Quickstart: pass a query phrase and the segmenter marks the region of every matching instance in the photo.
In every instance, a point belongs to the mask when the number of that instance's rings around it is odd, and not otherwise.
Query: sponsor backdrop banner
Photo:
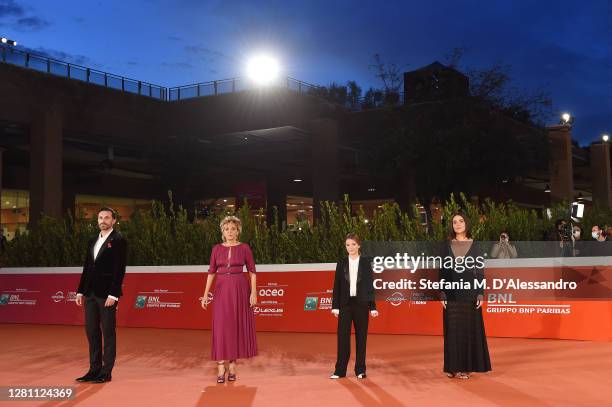
[[[254,308],[257,330],[283,332],[335,332],[337,320],[331,313],[334,264],[307,264],[303,265],[290,265],[258,266],[258,305]],[[120,299],[117,317],[118,326],[169,328],[210,329],[211,307],[207,312],[201,308],[200,301],[206,278],[206,266],[170,267],[129,267],[124,282],[124,296]],[[597,340],[612,340],[612,300],[556,300],[520,299],[498,292],[483,305],[487,336]],[[0,271],[0,323],[63,324],[83,324],[83,309],[76,306],[75,299],[80,273],[80,268],[33,268],[29,269],[4,269]],[[370,321],[370,333],[440,335],[442,331],[442,308],[440,302],[424,300],[411,291],[402,289],[379,289],[377,293],[377,305],[381,316]],[[588,266],[590,270],[603,277],[612,275],[612,266]],[[516,269],[495,268],[487,271],[487,278],[496,275],[501,276],[513,273]],[[544,267],[528,267],[532,271],[551,273]],[[386,273],[373,275],[386,281],[394,281],[396,277],[384,278]]]

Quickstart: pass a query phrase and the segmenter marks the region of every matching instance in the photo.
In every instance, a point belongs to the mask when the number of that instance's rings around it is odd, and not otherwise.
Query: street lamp
[[[11,46],[15,46],[17,45],[17,41],[8,39],[4,37],[1,37],[0,40],[1,43],[4,44]]]
[[[609,135],[607,134],[603,134],[602,137],[603,142],[608,142],[609,138]]]
[[[569,114],[569,113],[566,112],[561,115],[561,119],[560,124],[563,125],[570,126],[572,125],[574,121],[574,117]]]

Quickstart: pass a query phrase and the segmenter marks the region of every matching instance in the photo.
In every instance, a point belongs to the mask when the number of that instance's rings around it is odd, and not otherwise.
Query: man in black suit
[[[350,355],[350,345],[351,325],[354,324],[355,330],[356,353],[355,366],[355,375],[360,379],[366,378],[366,345],[368,329],[369,314],[374,317],[379,316],[376,307],[372,274],[371,259],[360,256],[360,238],[355,234],[348,234],[345,243],[348,256],[341,259],[337,264],[333,291],[332,312],[338,318],[337,345],[337,360],[334,373],[329,378],[334,379],[345,377]]]
[[[116,316],[117,304],[122,293],[122,284],[126,269],[127,255],[127,242],[119,232],[113,229],[116,222],[116,215],[113,209],[104,206],[98,213],[98,222],[100,233],[89,241],[82,274],[77,292],[76,304],[81,307],[85,301],[85,326],[89,347],[90,367],[88,372],[83,376],[75,379],[80,382],[104,383],[110,381],[116,355]],[[102,350],[102,338],[105,343]]]

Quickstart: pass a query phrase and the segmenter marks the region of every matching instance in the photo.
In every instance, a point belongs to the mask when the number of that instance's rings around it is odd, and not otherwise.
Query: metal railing
[[[140,95],[150,97],[161,100],[167,100],[167,88],[162,86],[156,85],[150,83],[129,78],[66,62],[20,50],[9,46],[0,46],[0,57],[2,62],[58,76],[77,80]]]
[[[105,72],[75,64],[62,61],[18,49],[10,46],[0,45],[0,58],[2,62],[66,78],[78,80],[97,85],[149,97],[164,101],[174,101],[206,96],[212,96],[222,94],[239,92],[253,88],[252,84],[244,78],[235,78],[206,82],[183,86],[169,88]],[[292,78],[288,77],[276,84],[299,93],[308,93],[317,86]]]
[[[211,96],[239,92],[253,89],[257,86],[247,79],[242,77],[205,82],[169,88],[168,93],[169,96],[168,101],[174,101],[195,98],[205,96]],[[271,85],[285,87],[290,90],[300,93],[308,93],[317,88],[317,86],[289,77],[282,80],[277,81]]]
[[[350,101],[350,99],[343,103],[344,107],[352,111],[361,111],[365,110],[399,106],[404,104],[405,96],[405,92],[394,93],[385,95],[382,91],[373,97],[360,97]]]
[[[169,88],[109,73],[75,64],[62,61],[25,51],[9,46],[0,44],[0,61],[6,63],[21,67],[62,77],[81,81],[143,96],[154,98],[163,101],[175,101],[194,98],[239,92],[256,88],[254,84],[249,80],[240,77]],[[286,77],[272,84],[302,94],[319,95],[318,91],[321,87],[290,77]],[[363,102],[359,101],[358,105],[345,107],[361,110],[358,106],[364,106]]]
[[[6,63],[46,73],[93,84],[169,102],[201,97],[240,92],[253,89],[255,85],[247,79],[241,77],[219,80],[169,88],[121,76],[35,54],[4,45],[0,45],[0,61]],[[385,95],[381,93],[369,98],[362,97],[354,100],[331,100],[321,92],[321,87],[291,77],[287,77],[272,84],[302,94],[308,94],[322,97],[349,110],[356,111],[401,105],[404,101],[404,93]]]

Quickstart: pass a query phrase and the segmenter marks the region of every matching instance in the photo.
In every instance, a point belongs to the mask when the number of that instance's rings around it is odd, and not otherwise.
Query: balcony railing
[[[77,80],[122,91],[153,98],[164,101],[175,101],[198,97],[232,93],[252,89],[253,85],[247,80],[243,78],[236,78],[200,83],[189,85],[169,88],[117,75],[35,54],[5,45],[0,45],[0,61],[6,63],[58,76]],[[288,77],[275,84],[299,93],[308,93],[317,88],[316,86],[293,78]]]
[[[255,84],[244,78],[238,77],[227,79],[200,83],[176,87],[169,88],[169,100],[174,101],[206,96],[212,96],[222,94],[233,93],[253,89]],[[312,89],[316,89],[316,86],[293,78],[288,77],[275,83],[272,85],[280,86],[299,93],[309,93]]]
[[[140,95],[162,100],[167,100],[167,88],[146,82],[133,79],[62,61],[24,51],[8,46],[1,46],[0,49],[2,62],[54,75],[77,80]]]

